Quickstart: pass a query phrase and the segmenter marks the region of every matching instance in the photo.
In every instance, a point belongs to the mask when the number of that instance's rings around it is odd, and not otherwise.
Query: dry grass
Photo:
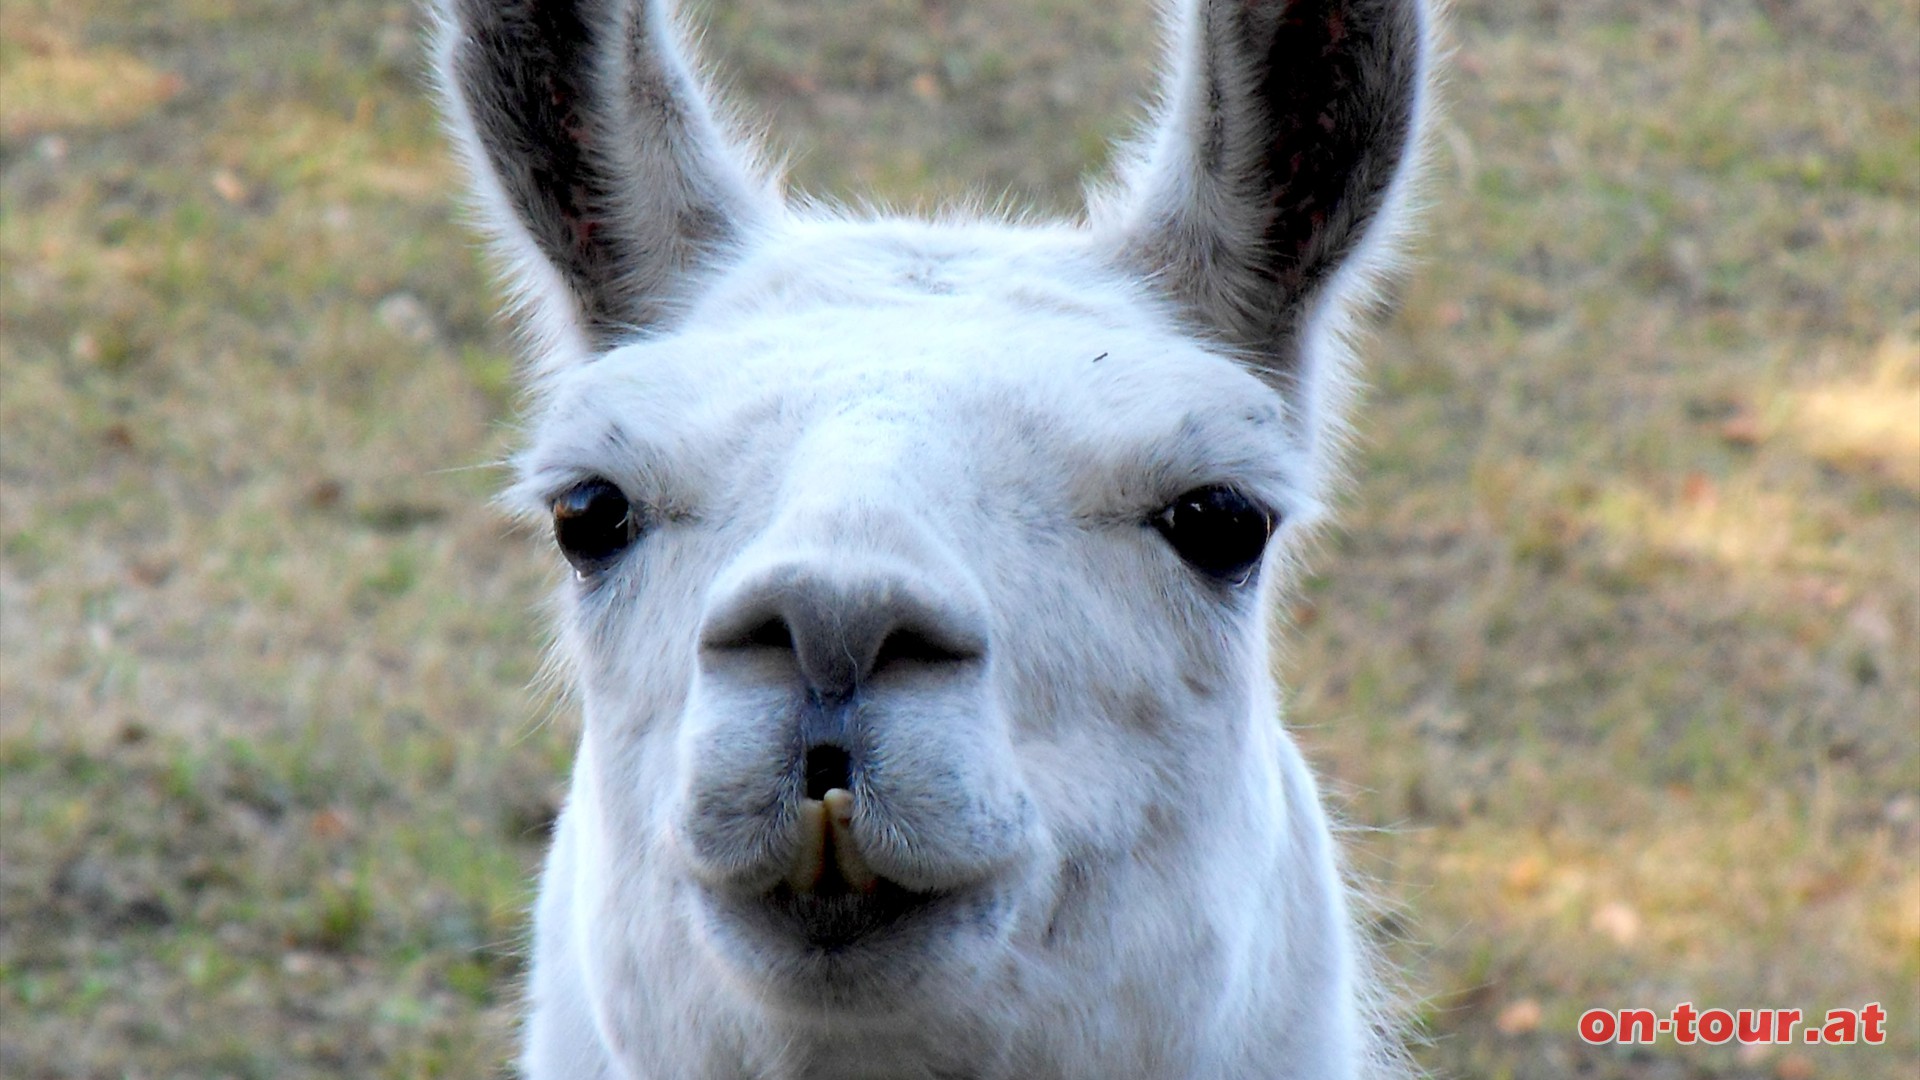
[[[1920,76],[1920,16],[1906,0],[1462,3],[1426,256],[1379,343],[1345,517],[1293,611],[1291,714],[1356,824],[1357,861],[1389,902],[1380,922],[1422,998],[1427,1062],[1443,1074],[1497,1077],[1910,1077],[1920,1057]],[[479,1076],[507,1059],[528,883],[570,750],[570,719],[532,691],[547,556],[487,508],[511,413],[510,362],[487,277],[453,211],[454,180],[420,90],[411,12],[399,2],[16,0],[0,16],[0,1076]],[[865,0],[839,5],[714,4],[708,40],[814,192],[909,203],[964,194],[1063,209],[1144,86],[1151,27],[1145,4]],[[1573,1033],[1581,1009],[1685,1002],[1807,1008],[1885,1002],[1894,1044],[1880,1049],[1586,1048]]]

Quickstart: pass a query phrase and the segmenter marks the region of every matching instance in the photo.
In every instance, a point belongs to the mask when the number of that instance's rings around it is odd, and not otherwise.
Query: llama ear
[[[1430,75],[1430,17],[1423,0],[1186,0],[1179,15],[1173,54],[1156,125],[1123,175],[1119,195],[1095,206],[1095,220],[1118,263],[1166,291],[1198,326],[1219,335],[1280,385],[1299,412],[1307,442],[1318,444],[1345,350],[1336,344],[1341,325],[1314,332],[1323,314],[1345,318],[1345,299],[1390,259],[1419,143]]]
[[[682,51],[664,0],[438,0],[437,71],[448,121],[467,164],[488,228],[509,263],[543,367],[591,356],[642,330],[669,320],[697,277],[781,207],[771,185],[758,176],[749,157],[728,141]]]

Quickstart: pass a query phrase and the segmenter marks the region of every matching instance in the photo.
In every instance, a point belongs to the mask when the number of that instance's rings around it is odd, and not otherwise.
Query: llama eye
[[[582,576],[605,570],[639,535],[639,515],[617,486],[598,477],[583,482],[561,494],[552,504],[555,538],[564,555]]]
[[[1154,514],[1149,522],[1187,563],[1210,577],[1238,584],[1245,582],[1261,557],[1276,524],[1271,513],[1233,489],[1217,484],[1190,490]]]

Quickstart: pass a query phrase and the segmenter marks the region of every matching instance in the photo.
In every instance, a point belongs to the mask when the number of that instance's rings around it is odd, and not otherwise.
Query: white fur
[[[535,428],[512,499],[533,519],[577,482],[605,477],[658,522],[611,572],[560,589],[559,650],[586,717],[572,785],[540,887],[524,1070],[533,1078],[1289,1078],[1331,1080],[1396,1070],[1366,1005],[1372,993],[1314,778],[1278,719],[1268,626],[1301,537],[1321,506],[1352,299],[1382,263],[1405,198],[1400,176],[1377,223],[1304,318],[1306,371],[1290,401],[1226,335],[1197,335],[1193,315],[1119,256],[1132,219],[1118,197],[1085,229],[840,218],[757,206],[741,249],[685,283],[673,318],[594,356],[560,279],[520,228],[466,131],[482,198],[540,315]],[[799,590],[833,619],[900,604],[980,647],[967,662],[877,669],[849,705],[860,732],[865,857],[889,881],[958,898],[905,937],[825,951],[769,936],[738,918],[736,904],[777,879],[792,841],[793,730],[806,690],[790,655],[714,648],[714,627],[780,588]],[[1158,506],[1207,483],[1233,485],[1283,521],[1253,581],[1237,590],[1201,581],[1146,520]],[[1191,92],[1192,72],[1176,75],[1161,135],[1137,168],[1134,187],[1173,199]],[[652,190],[664,152],[629,154],[637,190]],[[453,126],[471,128],[454,94]]]

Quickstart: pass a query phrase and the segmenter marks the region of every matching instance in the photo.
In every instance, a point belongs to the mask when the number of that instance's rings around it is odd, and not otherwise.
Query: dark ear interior
[[[1429,75],[1429,18],[1421,0],[1199,0],[1184,30],[1156,142],[1132,180],[1124,252],[1130,269],[1162,283],[1198,319],[1279,371],[1296,362],[1294,337],[1303,316],[1334,274],[1382,229],[1414,154]]]
[[[1265,151],[1255,172],[1240,181],[1257,192],[1266,192],[1272,206],[1258,250],[1266,256],[1256,264],[1273,278],[1283,295],[1309,295],[1352,251],[1378,219],[1392,183],[1412,150],[1417,99],[1421,92],[1424,31],[1416,18],[1417,5],[1376,0],[1295,0],[1288,4],[1258,66],[1257,97],[1266,111]]]
[[[531,253],[553,271],[565,293],[546,296],[543,275],[528,272],[521,284],[541,314],[595,351],[668,318],[690,275],[727,248],[766,205],[768,194],[717,124],[659,0],[443,0],[440,59],[442,80],[455,128],[475,169],[485,171],[479,187],[509,258],[523,264]]]
[[[591,33],[577,0],[512,3],[460,0],[453,8],[459,31],[453,54],[453,89],[465,101],[485,162],[503,187],[511,207],[541,255],[558,271],[579,304],[581,318],[599,335],[626,318],[616,284],[623,240],[606,226],[613,182],[605,163],[593,154],[594,123],[589,117],[593,57]]]

